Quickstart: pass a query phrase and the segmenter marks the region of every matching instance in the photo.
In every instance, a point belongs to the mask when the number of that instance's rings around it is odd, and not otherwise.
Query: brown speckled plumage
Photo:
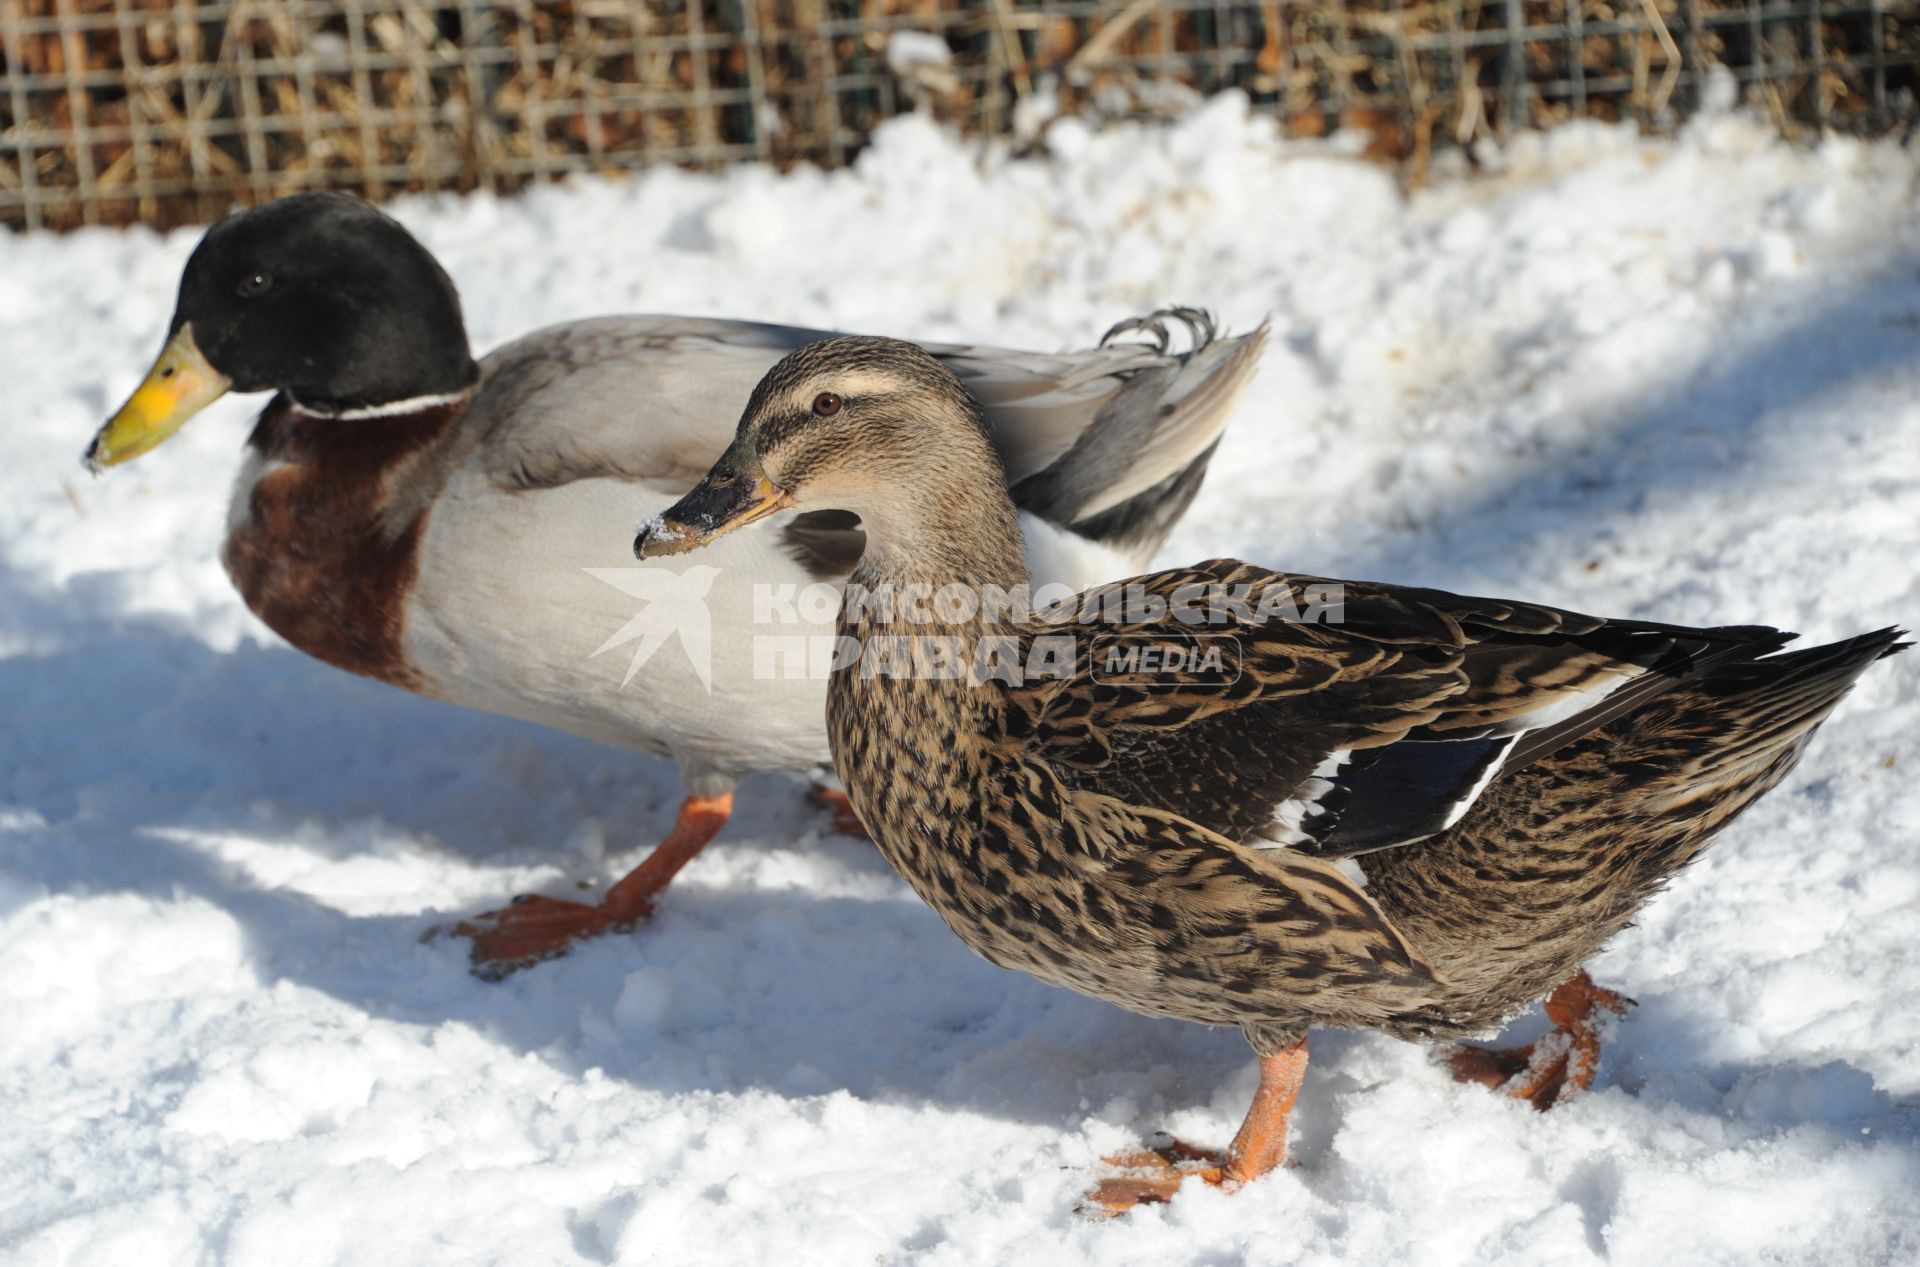
[[[889,860],[967,944],[992,961],[1148,1014],[1240,1027],[1262,1057],[1262,1092],[1233,1149],[1203,1173],[1212,1180],[1246,1180],[1279,1161],[1310,1025],[1358,1026],[1423,1040],[1484,1032],[1570,977],[1712,834],[1780,778],[1864,666],[1898,647],[1890,630],[1826,647],[1767,657],[1790,637],[1760,626],[1702,629],[1600,619],[1534,605],[1348,581],[1337,623],[1232,620],[1243,663],[1231,684],[1200,675],[1102,681],[1088,648],[1115,625],[1081,620],[907,622],[905,605],[848,602],[841,629],[869,652],[887,638],[1074,637],[1077,655],[1067,676],[1020,683],[886,672],[865,659],[835,671],[827,705],[835,761],[852,803]],[[936,363],[903,343],[840,339],[795,352],[767,375],[710,485],[761,479],[805,509],[835,507],[860,514],[870,541],[848,597],[914,585],[1012,588],[1024,580],[1017,527],[975,406]],[[1222,559],[1125,583],[1164,597],[1193,584],[1239,585],[1254,605],[1274,586],[1302,594],[1319,581]],[[1620,1001],[1579,977],[1555,994],[1555,1012],[1584,1053],[1597,1051],[1586,1013]],[[1590,1063],[1529,1082],[1529,1099],[1591,1077]],[[677,553],[728,527],[710,519],[657,549]],[[1192,631],[1166,615],[1119,627],[1131,636]],[[1147,1184],[1101,1194],[1115,1208],[1171,1189]],[[1364,890],[1327,859],[1364,854]],[[706,485],[685,500],[688,524]],[[842,401],[821,417],[820,392]]]

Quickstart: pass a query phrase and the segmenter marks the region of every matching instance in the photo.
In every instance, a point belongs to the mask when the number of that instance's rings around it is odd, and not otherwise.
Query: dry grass
[[[919,105],[974,130],[1013,131],[1020,99],[1049,91],[1064,110],[1106,116],[1169,112],[1196,93],[1239,87],[1297,136],[1358,129],[1374,157],[1403,163],[1416,181],[1436,148],[1585,116],[1667,126],[1695,108],[1708,66],[1720,66],[1792,136],[1832,128],[1877,134],[1912,127],[1920,108],[1920,0],[1254,0],[541,0],[0,0],[0,219],[15,225],[193,221],[298,189],[506,189],[549,175],[662,161],[707,165],[739,160],[845,162],[883,118]],[[953,62],[900,77],[886,66],[888,34],[902,28],[944,36]]]

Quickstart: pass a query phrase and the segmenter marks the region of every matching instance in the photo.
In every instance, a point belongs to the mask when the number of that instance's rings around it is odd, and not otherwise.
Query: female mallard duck
[[[1456,1072],[1544,1106],[1591,1083],[1598,1051],[1594,1011],[1624,1002],[1593,985],[1579,967],[1724,825],[1786,773],[1815,729],[1869,663],[1900,648],[1894,629],[1778,656],[1789,635],[1764,627],[1681,628],[1389,585],[1324,582],[1221,559],[1092,591],[1065,607],[1022,616],[1004,597],[1027,580],[1019,527],[989,432],[960,383],[933,358],[901,342],[841,337],[792,353],[756,388],[733,444],[699,487],[643,529],[634,550],[646,559],[692,551],[774,505],[856,513],[869,539],[848,587],[827,709],[836,767],[856,810],[889,860],[967,944],[991,961],[1147,1014],[1241,1028],[1260,1056],[1260,1089],[1239,1133],[1224,1154],[1185,1147],[1133,1157],[1094,1194],[1111,1209],[1169,1195],[1185,1176],[1238,1184],[1279,1164],[1313,1026],[1364,1027],[1423,1041],[1487,1032],[1544,992],[1558,1032],[1525,1051],[1457,1053]],[[1364,888],[1335,863],[1366,854]],[[898,602],[924,587],[945,603]]]
[[[728,818],[735,781],[754,770],[816,770],[827,762],[823,675],[792,659],[810,605],[792,598],[817,581],[838,585],[863,545],[845,516],[796,516],[682,572],[635,568],[622,540],[607,541],[606,517],[665,507],[694,482],[725,446],[742,403],[767,367],[820,332],[731,321],[641,316],[594,319],[541,330],[474,362],[453,284],[428,252],[391,218],[348,196],[304,193],[231,217],[210,229],[187,262],[168,340],[152,372],[86,451],[95,471],[147,452],[225,391],[276,391],[257,421],[234,497],[223,561],[251,609],[297,648],[331,664],[429,696],[676,758],[688,793],[670,836],[597,905],[527,898],[457,929],[474,937],[475,966],[489,975],[562,951],[571,939],[632,925]],[[938,345],[931,352],[980,394],[1041,574],[1079,586],[1142,567],[1193,498],[1229,411],[1254,370],[1261,334],[1218,341],[1205,314],[1178,309],[1115,328],[1155,337],[1060,356]],[[1169,353],[1166,320],[1189,326],[1193,349]]]

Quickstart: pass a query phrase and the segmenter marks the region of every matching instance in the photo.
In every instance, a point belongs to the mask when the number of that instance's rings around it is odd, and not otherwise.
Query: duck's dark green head
[[[347,414],[460,391],[476,379],[455,286],[429,253],[398,223],[357,198],[330,192],[291,196],[230,217],[211,228],[188,258],[167,343],[145,381],[96,437],[86,456],[94,470],[126,461],[156,446],[225,391],[280,391],[313,413]]]

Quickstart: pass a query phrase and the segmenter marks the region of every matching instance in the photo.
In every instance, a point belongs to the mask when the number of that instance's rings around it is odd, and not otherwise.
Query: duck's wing
[[[1034,745],[1074,784],[1181,814],[1232,839],[1286,845],[1330,857],[1357,854],[1427,838],[1457,823],[1492,782],[1730,658],[1758,656],[1789,637],[1762,627],[1702,629],[1596,618],[1549,607],[1407,587],[1323,580],[1222,560],[1105,587],[1078,599],[1080,615],[1105,612],[1102,619],[1041,618],[1025,628],[1025,638],[1070,638],[1075,652],[1069,672],[1026,681],[1009,691],[1009,732]],[[1182,614],[1226,616],[1225,624],[1196,623]],[[1184,658],[1162,652],[1142,659],[1147,648],[1179,648]]]
[[[759,379],[781,356],[825,334],[795,327],[667,316],[614,316],[577,321],[536,331],[492,352],[482,361],[483,387],[474,407],[483,413],[473,421],[485,469],[501,487],[518,491],[557,487],[583,479],[610,478],[659,484],[663,491],[683,491],[701,478],[732,438],[740,413]]]
[[[1365,893],[1330,863],[1292,850],[1251,848],[1231,842],[1184,817],[1107,797],[1079,795],[1052,820],[1071,828],[1097,855],[1097,863],[1080,862],[1098,881],[1076,890],[1080,900],[1054,912],[1058,923],[1095,945],[1113,939],[1144,941],[1152,953],[1135,953],[1146,987],[1129,1004],[1153,1012],[1152,999],[1185,996],[1179,1015],[1242,1026],[1258,1047],[1262,1029],[1294,1029],[1306,1017],[1319,1023],[1370,1024],[1434,1002],[1436,971]],[[1034,826],[1015,820],[1002,830],[1030,835]]]
[[[1189,504],[1225,422],[1256,367],[1266,331],[1222,339],[1205,313],[1183,309],[1123,323],[1097,348],[1056,355],[977,346],[926,344],[981,400],[1019,508],[1141,561],[1155,549]],[[647,481],[678,492],[698,481],[729,441],[754,385],[781,356],[833,332],[761,323],[667,316],[620,316],[584,320],[535,332],[493,352],[481,362],[485,379],[472,423],[484,469],[505,489],[532,490],[594,477]],[[856,530],[800,517],[794,549],[827,559],[857,558],[862,542]],[[1164,326],[1169,319],[1186,325],[1192,336],[1186,349],[1176,352]]]

